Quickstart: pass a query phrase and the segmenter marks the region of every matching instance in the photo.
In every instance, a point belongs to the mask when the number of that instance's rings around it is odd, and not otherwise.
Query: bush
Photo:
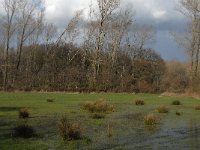
[[[30,114],[29,116],[29,110],[27,108],[23,108],[19,110],[19,118],[29,118]]]
[[[105,112],[112,111],[113,112],[114,111],[114,107],[106,102],[107,101],[101,100],[97,100],[99,101],[91,102],[87,102],[83,105],[84,109],[89,111],[92,112]]]
[[[26,138],[30,138],[34,136],[35,136],[35,131],[32,126],[30,126],[25,124],[21,124],[23,125],[18,125],[18,126],[14,128],[14,137]]]
[[[164,89],[166,91],[178,93],[183,93],[189,86],[190,80],[187,71],[187,66],[179,62],[175,61],[171,61],[166,63],[166,70],[164,76],[163,75],[161,83],[162,85],[162,89]]]
[[[77,123],[70,123],[68,119],[64,116],[59,120],[58,125],[58,127],[60,135],[61,136],[63,140],[74,140],[81,139],[81,132],[80,125]]]
[[[68,129],[69,123],[67,119],[66,117],[65,119],[64,115],[59,121],[58,123],[58,127],[60,135],[63,139],[63,140],[67,139],[68,135]]]
[[[156,125],[158,120],[156,116],[153,114],[149,114],[144,117],[145,124],[151,126],[155,126]]]
[[[86,110],[93,111],[94,104],[91,102],[86,102],[83,104],[83,108]]]
[[[161,113],[168,113],[168,109],[164,106],[161,106],[157,108],[158,112]]]
[[[200,105],[195,105],[194,108],[196,110],[200,110]]]
[[[176,115],[179,116],[181,115],[181,113],[177,111],[176,110]]]
[[[68,132],[68,136],[70,140],[74,140],[81,139],[81,132],[80,125],[77,123],[73,123],[69,125]]]
[[[101,119],[105,118],[105,115],[100,113],[96,113],[92,115],[92,118],[95,119]]]
[[[47,99],[47,102],[54,102],[54,99]]]
[[[142,100],[136,100],[135,103],[135,105],[140,106],[145,105],[145,102]]]
[[[173,105],[181,105],[180,101],[176,100],[177,101],[173,101],[172,104]]]

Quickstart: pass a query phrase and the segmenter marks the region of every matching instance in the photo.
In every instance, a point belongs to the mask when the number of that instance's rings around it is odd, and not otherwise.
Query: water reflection
[[[200,138],[199,137],[200,133],[200,129],[197,124],[196,120],[191,120],[190,122],[189,133],[189,137],[191,140],[190,139],[191,149],[194,150],[199,150],[200,148],[199,143],[200,145]]]

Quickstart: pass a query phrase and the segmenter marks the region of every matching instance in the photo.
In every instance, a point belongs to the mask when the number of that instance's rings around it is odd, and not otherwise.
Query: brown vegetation
[[[176,110],[176,115],[179,116],[181,115],[181,113],[177,111]]]
[[[172,102],[172,105],[181,105],[181,102],[177,100],[176,100]]]
[[[113,135],[113,128],[109,126],[111,125],[108,124],[107,131],[107,135],[110,139]]]
[[[47,101],[48,102],[52,103],[53,101],[54,103],[54,99],[50,98],[52,99],[48,98]]]
[[[113,112],[114,110],[114,106],[113,106],[109,104],[104,100],[97,100],[99,101],[91,102],[85,102],[87,103],[83,104],[83,108],[86,110],[87,110],[91,112],[110,112],[108,111]]]
[[[92,116],[93,119],[101,119],[105,118],[105,114],[99,113],[94,113]]]
[[[135,105],[140,106],[145,105],[145,102],[142,100],[136,100],[135,103]]]
[[[158,120],[157,116],[156,116],[153,114],[149,114],[144,117],[145,124],[151,126],[155,126],[157,124]]]
[[[58,127],[60,135],[61,136],[63,140],[76,140],[81,138],[81,132],[80,125],[77,123],[72,123],[68,120],[66,116],[64,116],[59,120],[58,125]]]
[[[30,116],[29,109],[25,108],[21,108],[18,113],[19,113],[19,118],[29,118]]]
[[[167,108],[164,106],[159,106],[157,109],[158,112],[161,113],[168,113],[169,112],[168,108]]]
[[[194,108],[196,110],[200,110],[200,105],[195,105]]]
[[[163,90],[170,92],[179,93],[184,93],[189,86],[189,77],[187,73],[186,67],[185,65],[180,63],[180,62],[175,61],[171,61],[166,63],[166,71],[163,77],[162,82],[162,86]]]

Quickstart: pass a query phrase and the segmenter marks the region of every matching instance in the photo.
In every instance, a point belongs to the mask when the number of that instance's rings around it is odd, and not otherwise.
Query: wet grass
[[[36,149],[41,150],[54,149],[58,150],[67,149],[117,149],[168,149],[176,147],[178,149],[199,149],[198,143],[200,142],[200,111],[194,110],[194,105],[200,105],[200,101],[192,98],[186,97],[178,98],[159,96],[161,95],[139,94],[78,94],[56,93],[0,93],[0,150],[34,150]],[[30,113],[29,124],[35,129],[37,136],[29,139],[14,138],[11,134],[13,129],[18,123],[18,112],[20,108],[28,108]],[[62,115],[66,115],[71,122],[79,122],[82,132],[83,139],[75,140],[65,142],[60,138],[57,123],[59,119]],[[94,119],[90,116],[94,115],[86,110],[82,109],[82,104],[88,101],[94,102],[100,99],[104,99],[115,108],[115,112],[105,112],[103,115],[107,117],[100,119]],[[144,117],[151,112],[160,118],[159,122],[153,130],[149,130],[144,123]],[[138,99],[141,99],[145,101],[145,106],[140,107],[133,105],[133,101]],[[166,106],[170,111],[166,114],[158,113],[157,108],[160,106]],[[180,101],[182,105],[170,105],[175,100]],[[54,103],[47,103],[47,99],[55,99]],[[176,112],[181,112],[180,116],[176,116]]]

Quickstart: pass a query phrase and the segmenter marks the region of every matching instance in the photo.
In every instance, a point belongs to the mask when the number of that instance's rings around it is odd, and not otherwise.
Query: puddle
[[[121,132],[116,133],[111,139],[106,139],[98,141],[99,143],[93,148],[98,149],[121,149],[119,148],[126,149],[150,149],[157,150],[168,149],[195,150],[199,150],[200,148],[199,144],[200,142],[200,125],[199,127],[195,120],[192,120],[184,123],[181,127],[177,126],[176,128],[170,128],[172,127],[165,125],[167,124],[162,125],[158,125],[155,130],[148,130],[140,121],[141,125],[142,126],[131,126],[131,122],[123,122],[124,124]],[[128,114],[128,119],[129,121],[131,117],[135,118],[135,114]]]

